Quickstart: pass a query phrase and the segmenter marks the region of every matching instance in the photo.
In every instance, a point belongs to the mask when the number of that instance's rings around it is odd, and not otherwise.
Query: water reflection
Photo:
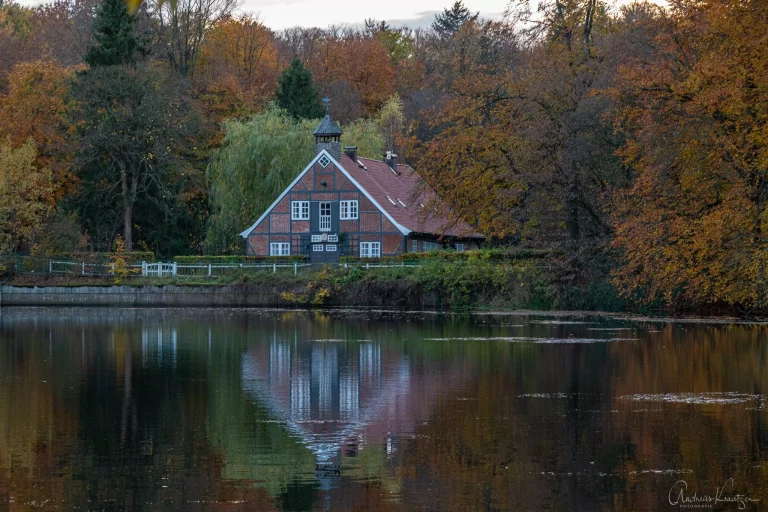
[[[346,509],[649,510],[667,507],[667,491],[680,478],[700,494],[712,492],[732,477],[737,491],[768,500],[767,326],[618,318],[578,318],[481,315],[473,317],[330,312],[175,310],[10,309],[0,311],[0,509],[145,509],[342,510]]]

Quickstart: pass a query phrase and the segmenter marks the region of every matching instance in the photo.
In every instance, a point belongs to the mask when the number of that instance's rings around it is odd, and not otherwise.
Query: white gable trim
[[[289,192],[303,177],[308,172],[323,153],[327,154],[324,149],[323,151],[317,154],[316,156],[308,165],[283,192],[265,211],[254,224],[240,234],[240,236],[247,239],[253,231],[266,217]]]
[[[358,188],[395,227],[404,235],[409,235],[411,231],[395,221],[393,217],[364,189],[336,159],[325,150],[322,150],[307,166],[259,218],[254,224],[240,234],[240,236],[247,239],[253,231],[289,192],[304,176],[323,155],[326,155],[337,168]]]

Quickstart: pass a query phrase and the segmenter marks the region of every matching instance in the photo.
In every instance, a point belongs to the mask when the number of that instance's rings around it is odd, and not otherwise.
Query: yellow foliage
[[[51,173],[48,168],[40,168],[35,165],[36,150],[34,141],[30,138],[19,149],[13,149],[7,141],[0,148],[0,253],[16,251],[31,244],[40,227],[51,211],[52,198],[54,190]]]

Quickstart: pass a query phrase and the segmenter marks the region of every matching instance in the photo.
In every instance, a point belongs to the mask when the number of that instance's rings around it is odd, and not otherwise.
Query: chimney
[[[397,155],[392,151],[388,151],[386,155],[386,159],[385,161],[392,170],[397,174],[398,174],[397,167]]]
[[[344,149],[344,153],[355,163],[357,163],[358,158],[357,157],[357,146],[346,146]]]

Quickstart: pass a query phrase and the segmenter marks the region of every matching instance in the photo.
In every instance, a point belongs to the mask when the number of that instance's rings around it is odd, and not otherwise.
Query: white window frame
[[[324,168],[326,168],[331,162],[331,160],[325,155],[323,155],[318,161],[320,165]]]
[[[324,250],[324,245],[322,244],[316,244],[312,246],[313,253],[314,252],[323,252]]]
[[[359,218],[359,200],[344,200],[340,202],[340,220],[355,220]]]
[[[322,235],[312,235],[311,237],[311,241],[314,243],[318,242],[322,242]]]
[[[440,251],[441,247],[439,243],[426,241],[422,241],[422,248],[423,252],[436,251]]]
[[[328,238],[328,242],[338,243],[338,235],[329,235]]]
[[[292,220],[310,220],[310,201],[292,201],[291,206]]]
[[[360,242],[360,258],[381,258],[381,242]]]
[[[455,246],[456,251],[459,252],[464,252],[465,250],[465,244],[461,243],[456,243]]]
[[[411,252],[419,252],[418,249],[418,240],[411,240]]]
[[[270,245],[270,256],[290,256],[290,242],[271,242]]]
[[[337,245],[330,244],[325,246],[325,251],[328,252],[337,252]]]
[[[332,202],[320,202],[318,207],[319,209],[319,231],[323,232],[327,232],[331,231],[332,225]],[[323,209],[324,205],[328,207],[328,211],[327,215],[323,215]]]

